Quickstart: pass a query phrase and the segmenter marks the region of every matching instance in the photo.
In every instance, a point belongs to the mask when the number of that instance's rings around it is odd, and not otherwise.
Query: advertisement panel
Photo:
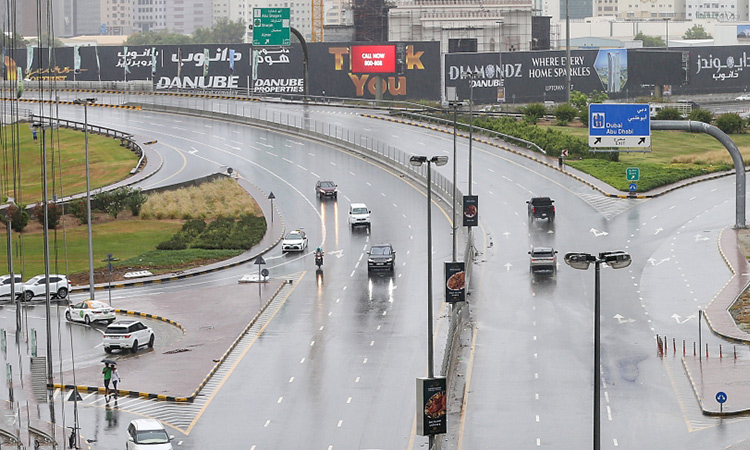
[[[352,51],[351,61],[352,69],[352,73],[395,73],[395,45],[357,45],[351,47]]]
[[[252,88],[251,92],[260,95],[282,95],[286,94],[299,95],[304,95],[304,54],[300,43],[289,46],[253,48]]]
[[[323,95],[324,90],[328,96],[375,99],[378,82],[383,99],[403,100],[414,99],[441,100],[440,84],[440,43],[436,41],[429,42],[405,42],[395,44],[396,57],[395,74],[386,74],[354,73],[351,64],[352,48],[346,43],[315,43],[307,45],[311,66],[309,72],[309,95]],[[394,45],[392,44],[374,44],[375,45]]]
[[[447,410],[446,377],[436,377],[430,378],[424,377],[422,378],[417,378],[416,401],[417,434],[423,436],[442,434],[447,433]]]
[[[474,195],[468,196],[468,195],[463,197],[463,226],[478,226],[478,196]]]
[[[465,262],[444,262],[445,284],[445,294],[446,302],[452,303],[465,301],[466,282],[465,271]]]
[[[458,101],[463,101],[473,98],[475,103],[482,104],[502,103],[505,99],[504,86],[502,75],[502,67],[500,53],[449,53],[445,55],[444,74],[446,87],[455,87]]]

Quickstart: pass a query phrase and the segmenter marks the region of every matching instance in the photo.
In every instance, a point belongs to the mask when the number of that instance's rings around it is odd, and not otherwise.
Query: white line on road
[[[286,158],[282,157],[282,161],[283,160],[291,164],[294,164],[294,162]]]
[[[368,358],[365,357],[363,360],[363,364],[367,364]]]
[[[283,398],[283,396],[281,397],[279,397],[277,401],[277,404],[280,404],[282,402]]]
[[[294,381],[294,376],[292,376],[289,380],[288,382],[291,383]]]

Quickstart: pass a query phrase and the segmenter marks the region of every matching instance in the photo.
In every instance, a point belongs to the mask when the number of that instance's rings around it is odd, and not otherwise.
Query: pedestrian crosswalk
[[[185,403],[162,401],[155,399],[128,397],[107,400],[104,396],[98,393],[81,394],[81,400],[78,407],[105,407],[114,408],[143,416],[157,419],[183,432],[188,434],[202,411],[207,405],[244,354],[271,319],[281,307],[289,296],[299,280],[304,276],[304,272],[283,277],[291,282],[285,283],[274,298],[261,313],[256,321],[242,337],[217,370],[205,384],[193,402]],[[65,400],[70,395],[70,391],[61,392],[57,390],[55,396],[62,396]]]

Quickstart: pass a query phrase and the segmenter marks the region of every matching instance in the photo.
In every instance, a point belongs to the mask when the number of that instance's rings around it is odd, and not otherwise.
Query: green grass
[[[106,267],[106,262],[102,262],[108,253],[122,260],[119,264],[123,264],[125,260],[129,260],[154,249],[157,243],[169,238],[181,228],[181,224],[176,222],[131,220],[126,222],[127,226],[123,226],[123,222],[116,221],[93,226],[93,256],[95,268]],[[57,273],[69,274],[88,271],[88,242],[87,227],[79,226],[66,231],[56,230],[49,230],[50,248],[50,271]],[[14,250],[14,271],[23,273],[24,280],[44,272],[43,243],[42,231],[32,233],[24,233],[22,240],[24,259],[22,260],[19,253],[19,234],[14,234],[13,244]],[[0,246],[0,253],[4,262],[7,254],[6,239],[2,239]]]
[[[45,134],[47,158],[47,183],[49,196],[55,195],[60,198],[86,191],[85,162],[85,136],[83,132],[61,128],[53,131],[46,130]],[[89,133],[89,151],[90,181],[92,191],[100,187],[108,185],[128,177],[138,158],[134,153],[120,144],[119,140]],[[34,141],[27,124],[21,124],[16,138],[19,143],[19,159],[17,163],[20,168],[20,192],[14,192],[4,184],[2,195],[14,197],[18,204],[31,204],[42,200],[41,162],[42,158],[42,132],[38,133],[39,140]],[[4,181],[12,178],[13,159],[11,149],[12,134],[11,126],[4,126],[1,135],[3,150],[0,154],[0,177]]]
[[[639,192],[647,192],[652,189],[690,178],[708,173],[731,170],[733,166],[729,153],[716,139],[706,134],[677,131],[652,131],[652,146],[649,152],[620,152],[619,162],[607,162],[599,160],[567,160],[566,164],[591,175],[622,191],[628,191],[630,182],[626,180],[625,171],[627,167],[640,167],[640,179],[637,183]],[[750,161],[750,134],[736,134],[730,136],[742,153],[745,161]],[[588,128],[551,126],[553,129],[588,140]]]
[[[193,249],[187,249],[185,250],[151,250],[127,259],[113,264],[113,265],[126,267],[142,265],[152,267],[168,267],[177,265],[190,264],[202,265],[201,262],[208,260],[224,260],[241,254],[244,250],[215,250]],[[157,273],[157,271],[151,270],[152,272]]]

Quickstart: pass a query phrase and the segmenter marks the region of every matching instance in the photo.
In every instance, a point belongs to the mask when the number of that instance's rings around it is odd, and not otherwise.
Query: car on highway
[[[533,222],[536,219],[546,219],[550,222],[554,221],[556,211],[553,200],[548,197],[535,197],[526,202],[528,211],[529,223]]]
[[[529,251],[530,259],[530,271],[532,275],[539,275],[544,274],[554,276],[556,275],[557,266],[556,255],[558,252],[551,247],[534,247]]]
[[[328,197],[336,199],[338,194],[337,189],[337,185],[332,181],[324,181],[320,180],[316,182],[316,195],[322,199]]]
[[[743,94],[735,98],[736,101],[750,101],[750,94]]]
[[[371,212],[368,208],[365,203],[351,203],[349,208],[348,217],[348,221],[351,227],[353,228],[357,226],[365,226],[369,228],[371,224],[370,220],[370,216]]]
[[[103,336],[103,345],[105,352],[110,353],[114,350],[129,350],[133,353],[136,353],[139,347],[146,346],[152,349],[155,339],[155,335],[152,329],[139,320],[131,319],[133,320],[122,320],[114,322],[107,326]]]
[[[391,244],[379,244],[377,245],[373,245],[368,253],[368,272],[374,270],[383,269],[393,271],[395,266],[395,260],[396,254]]]
[[[22,279],[21,275],[14,274],[15,284],[11,280],[11,275],[0,275],[0,297],[6,297],[10,298],[11,292],[11,287],[14,286],[14,291],[17,298],[21,297],[23,293],[23,286]]]
[[[28,301],[32,300],[35,296],[43,296],[46,292],[46,278],[43,274],[32,277],[23,284],[23,300]],[[54,274],[50,274],[49,279],[50,293],[53,298],[63,299],[67,297],[71,289],[72,285],[71,283],[65,275]]]
[[[298,229],[291,232],[286,235],[282,241],[282,252],[295,251],[304,251],[307,247],[308,243],[308,239],[304,231]]]
[[[68,321],[74,321],[83,322],[87,324],[100,321],[108,324],[114,322],[116,318],[115,309],[103,302],[94,300],[86,300],[75,304],[69,305],[64,315]]]
[[[171,441],[175,438],[168,434],[163,424],[157,420],[153,419],[135,419],[130,422],[127,429],[128,439],[126,446],[126,450],[172,450],[173,448]]]

